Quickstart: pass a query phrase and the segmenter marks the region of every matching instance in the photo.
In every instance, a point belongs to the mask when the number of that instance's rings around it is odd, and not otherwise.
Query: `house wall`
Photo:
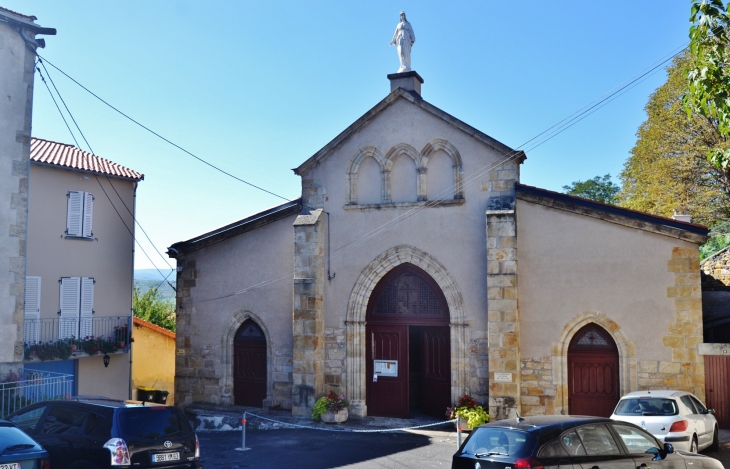
[[[94,319],[109,316],[129,316],[132,312],[132,289],[134,241],[124,224],[134,231],[134,219],[118,198],[117,193],[133,214],[135,207],[135,192],[136,182],[117,178],[96,177],[92,174],[31,163],[29,201],[27,276],[41,276],[40,319],[58,318],[61,277],[80,276],[94,278]],[[79,358],[79,393],[100,395],[125,399],[131,397],[129,388],[130,366],[128,354],[112,355],[111,363],[101,376],[114,375],[111,379],[99,380],[95,373],[102,361],[100,356]],[[92,229],[93,240],[65,238],[68,190],[90,191],[94,196]],[[103,193],[100,183],[111,197],[114,207]],[[123,223],[116,211],[122,216]]]
[[[218,404],[233,404],[233,336],[246,319],[251,318],[262,328],[267,339],[268,355],[269,405],[291,408],[292,365],[292,277],[294,257],[294,215],[258,228],[254,230],[178,257],[176,344],[175,373],[175,393],[177,405],[185,405],[195,402],[210,402]],[[264,286],[248,289],[268,280],[275,280]],[[215,299],[235,292],[242,292],[225,298]]]
[[[27,214],[28,210],[28,184],[34,69],[34,54],[25,45],[19,33],[4,23],[0,24],[0,94],[3,98],[0,110],[0,202],[0,279],[0,373],[19,366],[23,356],[22,333],[25,278]]]
[[[698,244],[569,212],[518,199],[516,208],[518,257],[521,373],[521,415],[567,413],[567,347],[574,333],[587,323],[594,322],[605,328],[616,341],[619,352],[621,393],[644,389],[678,389],[691,391],[704,400],[704,365],[697,349],[702,339],[701,299]]]
[[[139,387],[153,387],[158,390],[167,390],[169,394],[166,402],[169,406],[174,404],[175,347],[176,333],[142,322],[135,318],[133,333],[134,340],[133,349],[132,388],[133,390]]]

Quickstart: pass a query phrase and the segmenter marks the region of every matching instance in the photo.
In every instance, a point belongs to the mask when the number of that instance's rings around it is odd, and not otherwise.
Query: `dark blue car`
[[[22,431],[16,427],[13,423],[6,420],[0,420],[0,468],[5,469],[50,469],[49,453],[44,449],[34,440]]]

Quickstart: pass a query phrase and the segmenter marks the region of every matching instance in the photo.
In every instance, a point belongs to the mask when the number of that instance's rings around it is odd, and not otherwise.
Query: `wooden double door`
[[[368,309],[366,332],[367,337],[366,350],[366,399],[369,415],[409,418],[413,412],[442,417],[451,400],[451,381],[450,330],[448,323],[448,309],[442,292],[428,274],[414,266],[407,264],[395,269],[383,278],[373,292]]]
[[[239,328],[234,338],[234,404],[243,406],[262,407],[267,394],[267,346],[265,336],[261,328],[252,320],[248,319]]]

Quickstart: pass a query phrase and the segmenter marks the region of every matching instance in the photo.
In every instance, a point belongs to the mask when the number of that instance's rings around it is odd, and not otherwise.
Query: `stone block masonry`
[[[302,214],[298,216],[294,224],[295,236],[292,328],[293,334],[292,407],[292,416],[309,416],[316,396],[325,390],[325,341],[323,296],[325,275],[323,262],[324,252],[325,228],[323,210],[319,209],[310,211],[305,208]]]

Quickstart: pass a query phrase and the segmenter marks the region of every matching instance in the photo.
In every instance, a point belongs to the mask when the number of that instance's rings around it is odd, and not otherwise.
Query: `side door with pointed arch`
[[[239,328],[234,338],[234,405],[262,407],[267,395],[267,349],[265,335],[259,326],[253,320],[248,319]]]
[[[615,343],[609,334],[602,328],[595,324],[589,324],[578,331],[572,339],[568,349],[568,377],[569,413],[573,415],[587,415],[603,417],[610,417],[620,397],[619,368],[618,350]]]

